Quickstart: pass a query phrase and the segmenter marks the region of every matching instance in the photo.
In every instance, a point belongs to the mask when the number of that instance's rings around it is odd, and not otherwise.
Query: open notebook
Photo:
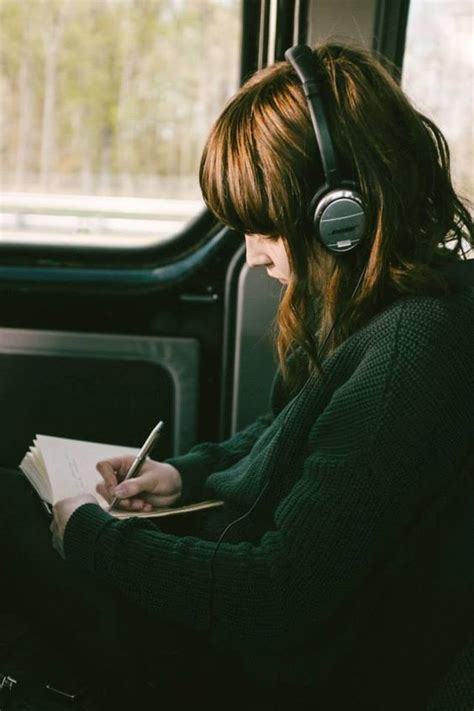
[[[98,461],[125,454],[136,455],[140,450],[128,447],[68,439],[38,434],[19,466],[43,501],[51,505],[62,499],[85,493],[92,493],[104,509],[108,511],[108,503],[96,490],[96,486],[102,479],[95,467]],[[114,509],[109,513],[117,518],[141,517],[148,518],[173,515],[206,509],[224,505],[221,500],[209,500],[188,505],[155,509],[150,512],[127,512]]]

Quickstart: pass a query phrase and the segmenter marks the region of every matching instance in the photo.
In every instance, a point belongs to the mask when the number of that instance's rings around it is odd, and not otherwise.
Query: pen
[[[126,481],[137,474],[141,468],[149,452],[150,452],[159,436],[164,423],[161,420],[154,428],[149,435],[137,455],[126,475],[123,481]],[[114,497],[108,509],[110,511],[116,503],[118,497]]]

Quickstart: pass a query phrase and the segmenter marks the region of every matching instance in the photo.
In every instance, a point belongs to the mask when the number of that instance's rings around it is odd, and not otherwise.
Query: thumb
[[[134,496],[142,492],[152,492],[156,485],[155,477],[152,472],[147,472],[135,478],[132,478],[118,485],[115,489],[115,495],[120,498],[126,498]]]

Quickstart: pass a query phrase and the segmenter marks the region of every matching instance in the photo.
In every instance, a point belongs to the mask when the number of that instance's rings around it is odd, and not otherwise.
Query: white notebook
[[[128,447],[62,438],[38,434],[19,466],[43,501],[51,505],[64,498],[86,493],[94,495],[103,509],[108,510],[108,503],[96,490],[96,486],[102,479],[96,468],[96,464],[102,460],[126,454],[136,455],[140,450]],[[114,509],[109,513],[117,518],[141,517],[146,518],[167,516],[221,506],[223,502],[219,500],[210,500],[187,505],[155,509],[149,512],[127,512]]]

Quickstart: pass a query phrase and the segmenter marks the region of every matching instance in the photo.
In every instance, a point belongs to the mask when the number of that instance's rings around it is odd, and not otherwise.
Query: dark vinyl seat
[[[474,707],[474,499],[471,503],[471,514],[467,533],[472,549],[472,568],[470,572],[472,581],[472,591],[473,607],[471,619],[466,619],[466,631],[468,635],[467,641],[457,652],[442,677],[427,706],[425,711],[473,711]],[[462,469],[461,475],[474,483],[474,443],[470,448]]]

